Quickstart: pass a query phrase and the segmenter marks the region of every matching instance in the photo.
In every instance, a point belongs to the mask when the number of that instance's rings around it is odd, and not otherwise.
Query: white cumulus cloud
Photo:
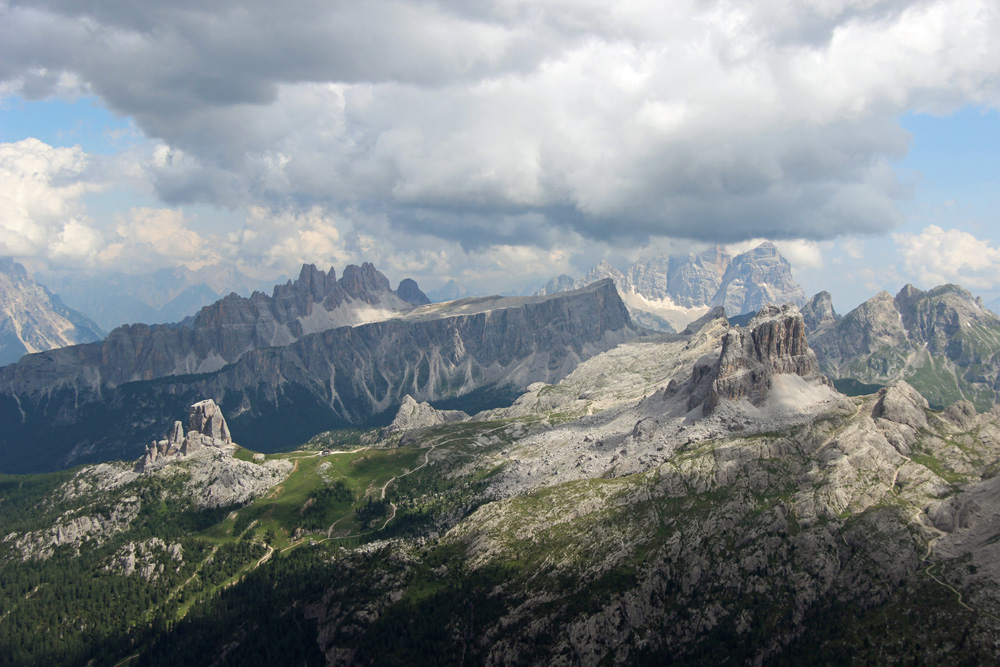
[[[57,148],[30,138],[17,142],[0,144],[0,254],[37,259],[59,258],[75,263],[85,263],[102,245],[101,235],[93,227],[86,215],[84,195],[103,189],[103,184],[94,181],[88,176],[89,158],[79,147]]]
[[[956,283],[973,290],[995,290],[1000,283],[1000,250],[989,243],[967,232],[955,229],[946,230],[931,224],[918,234],[897,234],[893,236],[901,260],[903,272],[915,278],[923,287],[930,287],[945,283]]]

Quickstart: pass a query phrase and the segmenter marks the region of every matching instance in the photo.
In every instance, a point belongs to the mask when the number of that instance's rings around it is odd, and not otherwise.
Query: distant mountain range
[[[791,268],[772,243],[766,242],[749,251],[732,257],[718,246],[702,253],[674,256],[660,256],[634,263],[623,273],[608,263],[602,262],[580,279],[564,275],[553,279],[536,293],[547,294],[577,288],[599,279],[609,278],[614,281],[633,318],[643,326],[664,331],[678,331],[716,306],[724,306],[729,317],[756,312],[766,305],[790,302],[803,306],[807,297],[792,275]]]
[[[471,297],[485,296],[484,295],[470,290],[453,279],[449,279],[442,287],[436,290],[428,291],[427,295],[430,301],[436,303]]]
[[[273,285],[282,283],[288,278],[261,280],[250,277],[231,264],[223,263],[192,270],[182,267],[164,269],[147,274],[117,274],[88,276],[77,273],[39,273],[38,278],[67,303],[90,316],[107,332],[123,324],[138,323],[153,324],[177,322],[196,313],[202,308],[233,292],[247,297],[254,291],[270,292]]]
[[[100,340],[104,334],[99,325],[85,315],[66,306],[60,299],[32,277],[23,266],[7,258],[0,258],[0,365],[12,364],[25,354]]]

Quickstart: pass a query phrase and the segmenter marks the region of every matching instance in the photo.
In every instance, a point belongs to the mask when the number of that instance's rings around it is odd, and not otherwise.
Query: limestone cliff
[[[747,400],[755,407],[765,403],[772,388],[775,374],[793,374],[811,382],[830,386],[829,382],[820,372],[816,356],[810,349],[806,340],[803,318],[797,307],[791,304],[780,306],[765,306],[745,328],[736,327],[727,332],[713,376],[711,390],[705,404],[705,412],[710,412],[723,401]]]

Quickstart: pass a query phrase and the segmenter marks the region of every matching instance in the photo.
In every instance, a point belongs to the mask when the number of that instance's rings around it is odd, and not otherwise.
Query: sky
[[[673,2],[570,0],[302,2],[154,0],[0,0],[0,255],[13,256],[34,271],[145,272],[166,267],[233,263],[255,278],[294,274],[303,262],[329,267],[371,261],[393,281],[412,276],[429,292],[450,278],[481,292],[518,291],[560,274],[581,275],[604,258],[621,267],[643,256],[698,250],[716,242],[738,251],[767,239],[779,246],[808,294],[827,289],[842,313],[879,291],[956,282],[989,300],[1000,296],[1000,9],[994,0],[677,0]]]

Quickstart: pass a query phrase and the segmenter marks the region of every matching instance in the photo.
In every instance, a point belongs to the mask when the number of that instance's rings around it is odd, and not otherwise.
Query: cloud
[[[330,213],[317,205],[302,213],[291,210],[274,210],[262,207],[251,207],[245,226],[239,231],[230,234],[227,240],[230,252],[244,262],[271,267],[293,273],[304,263],[315,263],[321,266],[340,266],[353,259],[342,238],[340,228],[350,228],[350,221]]]
[[[904,272],[915,278],[923,286],[928,288],[945,283],[957,283],[969,289],[993,291],[1000,282],[1000,249],[966,232],[955,229],[948,230],[932,225],[922,230],[920,234],[893,234]]]
[[[144,167],[161,201],[173,207],[195,202],[306,216],[313,210],[365,212],[352,225],[363,219],[386,220],[396,233],[429,236],[472,253],[485,248],[535,246],[546,252],[572,235],[628,247],[664,236],[727,243],[754,238],[821,240],[843,235],[885,232],[902,222],[898,201],[907,196],[891,165],[908,147],[909,137],[897,124],[899,114],[910,110],[944,113],[967,104],[999,105],[1000,13],[989,0],[839,0],[793,3],[776,0],[734,3],[683,0],[675,3],[542,0],[483,3],[378,1],[362,3],[226,1],[204,4],[50,0],[44,3],[10,0],[0,7],[0,90],[33,98],[78,91],[95,95],[157,143]],[[331,257],[351,245],[340,221],[327,228],[318,223],[289,223],[294,236],[266,261],[281,262],[303,250],[302,229]]]
[[[114,216],[114,232],[106,234],[113,239],[98,255],[98,262],[101,267],[135,273],[141,273],[165,267],[182,265],[194,269],[220,261],[217,239],[205,238],[190,227],[190,221],[181,210],[144,207],[132,207],[127,213]]]
[[[84,262],[101,246],[100,234],[93,229],[87,217],[83,200],[86,194],[103,189],[104,185],[94,180],[88,156],[79,148],[55,148],[35,139],[27,139],[14,143],[0,143],[0,254],[43,259],[59,257],[77,264]]]

